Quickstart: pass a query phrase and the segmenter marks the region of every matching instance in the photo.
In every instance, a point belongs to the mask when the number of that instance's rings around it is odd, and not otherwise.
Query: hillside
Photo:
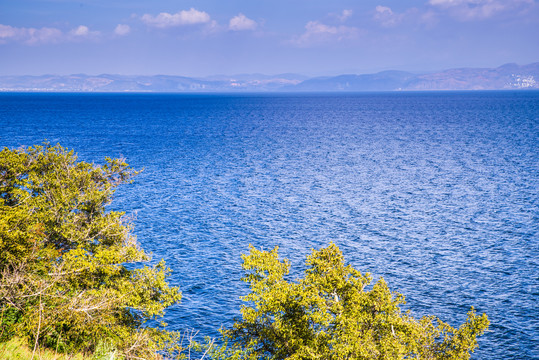
[[[132,76],[105,74],[97,75],[76,74],[70,75],[14,76],[0,76],[0,91],[7,92],[18,91],[57,92],[202,92],[334,92],[389,91],[464,90],[499,90],[522,89],[539,89],[539,62],[526,65],[506,64],[497,68],[461,68],[420,74],[401,71],[385,71],[373,74],[351,74],[328,77],[320,77],[310,78],[295,74],[266,75],[262,74],[218,75],[201,78],[165,75],[143,76]]]

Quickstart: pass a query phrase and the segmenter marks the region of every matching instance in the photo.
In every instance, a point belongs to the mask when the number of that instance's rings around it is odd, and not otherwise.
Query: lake
[[[241,254],[247,252],[249,243],[267,250],[278,245],[281,256],[291,259],[294,276],[300,276],[306,255],[332,241],[340,247],[347,261],[363,272],[370,272],[375,278],[384,277],[391,289],[406,295],[406,307],[416,316],[433,314],[455,326],[464,321],[471,305],[490,316],[491,328],[482,338],[473,359],[539,358],[539,214],[538,207],[539,91],[509,92],[428,92],[418,93],[189,95],[167,94],[66,94],[0,93],[0,145],[10,147],[37,144],[47,140],[75,150],[81,160],[103,163],[104,156],[123,157],[136,169],[144,169],[132,184],[119,188],[111,208],[125,210],[134,224],[134,232],[145,250],[152,252],[155,260],[164,258],[173,271],[171,282],[182,287],[183,302],[168,311],[165,319],[173,330],[194,329],[202,335],[216,336],[218,328],[229,325],[239,313],[239,297],[248,291],[241,281]]]

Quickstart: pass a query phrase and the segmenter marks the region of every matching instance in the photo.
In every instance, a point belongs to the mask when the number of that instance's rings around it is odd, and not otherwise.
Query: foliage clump
[[[28,339],[35,348],[42,346],[69,353],[81,352],[92,353],[103,343],[113,344],[115,351],[124,358],[158,358],[157,351],[162,349],[177,350],[174,345],[177,335],[160,328],[144,326],[147,321],[162,316],[165,308],[180,301],[181,295],[178,288],[169,286],[166,279],[169,272],[163,261],[154,266],[137,267],[125,265],[149,260],[149,256],[139,248],[128,223],[123,220],[124,213],[106,209],[117,186],[130,181],[135,172],[121,159],[106,159],[106,164],[99,166],[78,160],[76,155],[62,147],[46,145],[12,150],[5,147],[0,153],[0,341],[4,341],[16,335]]]
[[[468,359],[477,345],[476,337],[487,329],[489,323],[486,314],[479,316],[471,308],[466,322],[456,329],[433,316],[414,319],[409,312],[402,312],[399,306],[406,302],[403,295],[390,291],[383,278],[370,287],[372,279],[368,273],[364,275],[349,265],[345,265],[343,254],[335,244],[331,243],[328,247],[313,251],[307,258],[305,276],[295,282],[286,280],[291,266],[287,260],[279,260],[277,247],[270,251],[261,251],[251,247],[249,255],[243,255],[243,268],[246,272],[244,279],[250,286],[250,293],[242,299],[247,303],[241,307],[242,318],[229,329],[223,331],[226,346],[215,348],[212,354],[214,358],[253,359],[335,360],[350,359]]]

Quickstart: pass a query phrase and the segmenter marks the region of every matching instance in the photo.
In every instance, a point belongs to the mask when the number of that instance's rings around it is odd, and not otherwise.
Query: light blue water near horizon
[[[112,206],[133,216],[134,230],[143,248],[154,253],[154,259],[164,258],[173,271],[171,282],[182,287],[183,302],[168,311],[165,319],[174,330],[197,329],[200,335],[216,335],[219,327],[228,325],[239,312],[239,297],[248,290],[241,282],[241,254],[248,252],[248,243],[268,250],[279,245],[281,255],[290,259],[298,277],[309,249],[326,246],[331,240],[340,246],[347,261],[360,270],[386,279],[392,289],[403,293],[414,316],[433,314],[455,326],[464,321],[470,306],[488,314],[492,327],[480,340],[474,359],[539,359],[539,257],[538,184],[539,92],[524,92],[480,92],[228,95],[116,94],[0,94],[0,146],[17,147],[49,141],[74,149],[82,160],[102,163],[105,156],[122,156],[136,169],[145,168],[132,184],[119,188]]]

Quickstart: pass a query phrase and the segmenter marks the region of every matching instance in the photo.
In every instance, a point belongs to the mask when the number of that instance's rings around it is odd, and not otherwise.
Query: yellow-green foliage
[[[18,337],[15,337],[5,342],[0,342],[0,359],[5,360],[29,360],[33,359],[38,360],[123,360],[116,350],[112,348],[110,343],[99,343],[96,350],[92,355],[86,356],[83,354],[63,354],[51,349],[32,348],[22,339]]]
[[[0,340],[19,335],[39,345],[56,349],[60,352],[94,352],[99,343],[109,342],[125,357],[157,358],[156,350],[166,348],[177,336],[161,329],[142,327],[146,321],[161,316],[165,308],[180,301],[181,296],[177,287],[170,287],[166,280],[168,271],[163,261],[152,267],[127,268],[125,264],[149,260],[148,256],[139,248],[128,223],[123,222],[123,213],[106,209],[117,186],[128,181],[134,173],[122,159],[106,159],[106,164],[99,166],[78,160],[74,153],[61,147],[46,145],[15,150],[2,149],[0,156]]]
[[[243,256],[243,267],[246,272],[244,280],[250,284],[251,292],[242,299],[247,303],[241,309],[242,319],[234,324],[232,329],[223,331],[228,345],[214,350],[213,358],[254,359],[302,359],[306,360],[325,359],[469,359],[470,353],[477,346],[476,339],[488,326],[487,315],[477,316],[472,308],[468,314],[468,320],[457,329],[433,317],[426,317],[416,320],[408,313],[403,313],[400,308],[405,298],[400,294],[390,291],[385,281],[381,279],[368,290],[371,279],[369,274],[364,275],[349,265],[345,265],[343,255],[336,245],[332,243],[326,248],[313,252],[307,259],[305,277],[294,282],[286,280],[290,266],[287,260],[279,261],[277,248],[268,252],[250,248],[250,254]]]
[[[13,338],[6,342],[0,343],[0,359],[7,360],[29,360],[33,358],[41,360],[95,360],[91,357],[86,357],[81,354],[73,355],[66,355],[57,353],[53,350],[45,349],[36,350],[35,353],[21,338]],[[109,360],[115,360],[114,357]]]

